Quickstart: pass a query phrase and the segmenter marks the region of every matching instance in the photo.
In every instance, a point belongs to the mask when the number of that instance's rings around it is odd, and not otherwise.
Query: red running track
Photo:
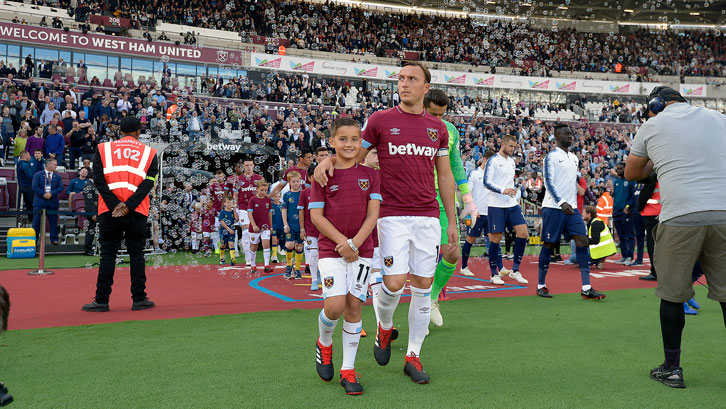
[[[53,276],[29,276],[25,270],[0,271],[0,281],[11,294],[12,309],[10,329],[23,329],[108,323],[132,320],[152,320],[291,309],[317,309],[322,307],[321,291],[310,291],[310,279],[286,281],[282,276],[283,268],[279,266],[273,274],[252,276],[246,268],[214,265],[168,266],[147,268],[147,290],[150,299],[156,302],[156,308],[140,311],[131,311],[129,268],[117,268],[110,305],[112,311],[104,313],[83,312],[80,306],[91,301],[95,293],[96,269],[56,269]],[[490,275],[486,259],[470,258],[470,268],[477,276],[472,278],[456,275],[450,280],[447,292],[449,299],[526,296],[534,296],[537,282],[537,257],[527,256],[522,265],[522,274],[530,283],[523,286],[506,277],[504,286],[493,285],[488,280]],[[655,288],[655,283],[641,280],[637,277],[649,274],[649,265],[638,267],[625,267],[608,261],[602,271],[593,270],[591,280],[593,287],[600,291],[634,288]],[[576,293],[580,291],[580,274],[576,266],[566,266],[561,263],[552,263],[547,278],[548,286],[553,294]],[[401,301],[407,302],[408,290]],[[511,262],[505,261],[505,266],[511,266]]]

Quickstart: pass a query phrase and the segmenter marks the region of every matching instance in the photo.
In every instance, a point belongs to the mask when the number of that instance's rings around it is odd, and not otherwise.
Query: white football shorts
[[[414,275],[426,278],[433,278],[437,262],[441,238],[441,228],[438,218],[423,216],[389,216],[378,219],[379,244],[382,269],[382,275],[400,275],[410,273]]]
[[[249,230],[248,229],[249,234],[249,238],[250,244],[256,244],[260,243],[261,240],[269,240],[271,236],[271,234],[270,230],[260,230],[262,231],[256,233],[254,232],[249,232]]]
[[[324,298],[336,296],[344,296],[349,293],[364,302],[366,301],[368,286],[368,282],[371,272],[371,259],[359,257],[355,262],[349,263],[342,258],[324,258],[319,260],[318,266],[323,286],[323,294]]]

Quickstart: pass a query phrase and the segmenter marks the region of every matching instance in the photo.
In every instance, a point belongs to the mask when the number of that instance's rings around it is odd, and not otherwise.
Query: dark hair
[[[331,137],[334,137],[336,133],[339,128],[348,126],[352,126],[360,128],[360,125],[358,121],[350,117],[341,117],[336,119],[333,124],[331,130],[331,134],[330,132]]]
[[[425,77],[425,83],[430,83],[431,81],[431,74],[429,70],[424,63],[417,61],[408,60],[404,60],[402,63],[402,67],[411,66],[416,66],[422,69],[423,72]]]
[[[312,151],[310,148],[306,147],[299,149],[299,157],[304,157],[305,155],[310,154],[312,155]]]
[[[484,154],[484,158],[488,160],[490,158],[496,154],[497,153],[492,150],[487,150]]]
[[[327,152],[330,150],[328,148],[324,146],[321,146],[316,149],[316,153]]]
[[[559,123],[554,126],[554,133],[555,133],[560,129],[565,128],[569,128],[569,125],[563,123]]]
[[[431,103],[441,107],[447,107],[449,103],[449,98],[445,91],[438,89],[431,89],[424,95],[424,107],[428,108]]]

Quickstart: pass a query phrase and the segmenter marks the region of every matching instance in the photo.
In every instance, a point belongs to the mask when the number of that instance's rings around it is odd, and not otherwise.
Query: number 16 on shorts
[[[370,276],[371,264],[372,259],[359,257],[355,262],[349,263],[342,258],[323,258],[319,260],[318,266],[322,281],[324,298],[336,296],[343,296],[349,293],[364,302],[366,301],[368,285],[368,281]]]

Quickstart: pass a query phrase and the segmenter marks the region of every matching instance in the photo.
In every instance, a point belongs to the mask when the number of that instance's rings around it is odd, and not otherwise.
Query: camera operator
[[[655,265],[658,275],[656,295],[661,298],[660,318],[665,357],[665,362],[650,372],[652,378],[674,388],[684,388],[683,373],[680,366],[681,338],[685,323],[683,303],[695,295],[691,278],[694,264],[699,260],[708,282],[708,297],[720,302],[726,322],[726,257],[726,189],[721,188],[722,177],[726,172],[726,116],[714,110],[689,105],[679,92],[668,87],[658,86],[649,95],[648,112],[649,120],[638,129],[625,169],[625,177],[632,181],[644,180],[655,170],[658,176],[662,207],[655,233]]]

